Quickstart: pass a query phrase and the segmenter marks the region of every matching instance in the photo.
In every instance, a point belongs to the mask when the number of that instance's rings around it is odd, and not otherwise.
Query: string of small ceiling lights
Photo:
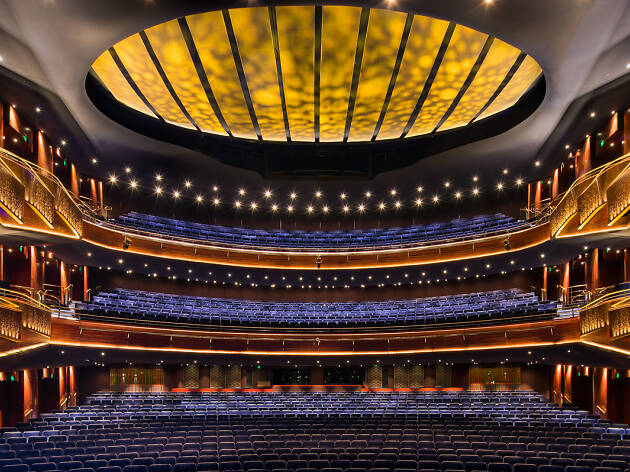
[[[321,189],[317,188],[309,192],[283,191],[267,188],[256,190],[239,187],[231,191],[222,189],[219,185],[213,185],[208,188],[195,186],[191,180],[185,180],[182,186],[169,186],[162,174],[157,174],[147,183],[134,176],[132,167],[126,167],[121,175],[111,174],[108,180],[112,187],[126,188],[132,192],[143,192],[152,194],[157,198],[169,198],[175,201],[186,201],[201,205],[209,205],[216,208],[231,208],[236,211],[267,211],[272,213],[317,215],[338,214],[360,214],[368,212],[384,212],[388,210],[419,209],[428,205],[437,205],[446,201],[457,201],[467,198],[476,198],[485,193],[494,192],[498,194],[504,191],[521,188],[525,183],[523,178],[509,176],[509,169],[503,169],[500,179],[494,185],[482,187],[479,176],[473,176],[467,185],[459,186],[448,180],[443,182],[439,191],[430,191],[421,185],[416,185],[413,190],[402,191],[391,187],[384,196],[371,190],[365,190],[358,195],[343,191],[337,193],[334,197],[328,198]]]

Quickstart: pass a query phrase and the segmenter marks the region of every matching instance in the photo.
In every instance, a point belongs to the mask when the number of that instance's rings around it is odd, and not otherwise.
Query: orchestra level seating
[[[325,249],[329,251],[420,245],[443,240],[447,241],[502,234],[520,228],[530,227],[528,223],[501,214],[483,215],[468,219],[459,219],[443,223],[379,229],[344,231],[299,231],[265,230],[221,226],[190,222],[133,212],[131,212],[109,221],[130,230],[151,233],[170,238],[180,238],[204,241],[213,244],[236,246],[280,248],[288,248],[292,250]]]
[[[87,303],[77,303],[76,308],[81,310],[83,319],[88,319],[93,315],[121,318],[133,322],[152,322],[156,321],[212,325],[299,327],[348,327],[402,325],[446,325],[454,323],[497,323],[520,319],[536,320],[553,317],[556,307],[555,303],[539,300],[534,293],[525,293],[518,289],[513,289],[394,301],[339,302],[332,303],[251,301],[187,296],[119,289],[109,292],[102,292],[94,296],[92,301]]]
[[[626,425],[615,424],[583,411],[561,408],[533,392],[465,392],[403,393],[100,393],[89,397],[84,405],[41,416],[17,427],[0,429],[0,472],[41,472],[52,471],[99,472],[289,472],[626,472],[630,458],[630,431]]]

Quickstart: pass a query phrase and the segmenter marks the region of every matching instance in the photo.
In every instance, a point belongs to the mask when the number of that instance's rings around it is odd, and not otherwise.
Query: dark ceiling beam
[[[479,116],[485,112],[487,108],[491,105],[504,89],[515,74],[521,65],[524,60],[527,56],[527,53],[521,52],[516,59],[508,72],[503,80],[497,88],[493,94],[487,101],[475,116],[469,121],[468,125],[475,121]]]
[[[237,42],[230,17],[229,10],[224,9],[222,12],[226,30],[228,37],[234,61],[239,78],[244,98],[247,106],[251,121],[258,139],[258,140],[262,140],[262,136],[250,93]]]
[[[202,131],[189,113],[174,89],[159,60],[145,31],[144,30],[138,33],[144,45],[146,50],[150,57],[153,64],[161,78],[169,93],[188,121],[199,131]]]
[[[414,15],[410,13],[407,16],[400,43],[394,67],[391,75],[390,80],[386,94],[379,117],[372,136],[371,141],[377,140],[376,139],[381,127],[388,108],[395,85],[406,47],[408,39],[413,22]]]
[[[281,61],[280,54],[276,11],[274,6],[268,7],[268,12],[272,37],[276,66],[276,70],[280,96],[286,137],[287,141],[291,142],[291,136],[287,110]]]
[[[453,112],[470,86],[484,61],[494,41],[494,37],[490,36],[487,39],[474,64],[456,96],[451,103],[449,107],[433,130],[433,134],[446,122]]]
[[[348,139],[355,105],[364,50],[366,39],[369,20],[370,9],[365,7],[361,9],[361,14],[356,46],[353,73],[349,97],[346,121],[345,125],[343,141],[347,143]]]
[[[114,47],[110,47],[108,51],[123,76],[134,91],[140,99],[151,111],[157,118],[163,122],[165,121],[162,116],[158,113],[140,89],[133,79],[120,58],[116,51]]]
[[[314,52],[314,136],[315,142],[319,142],[320,138],[320,95],[321,73],[322,43],[322,18],[323,14],[321,5],[317,5],[315,8],[315,17]]]
[[[232,136],[231,131],[222,113],[219,105],[216,99],[210,84],[204,67],[199,55],[198,51],[188,24],[185,17],[180,17],[178,21],[182,34],[198,76],[210,105],[223,129],[230,136]]]
[[[403,138],[408,134],[415,122],[426,99],[429,93],[445,54],[447,50],[454,31],[456,26],[456,23],[449,23],[441,44],[429,74],[426,80],[421,93],[416,104],[400,137]]]

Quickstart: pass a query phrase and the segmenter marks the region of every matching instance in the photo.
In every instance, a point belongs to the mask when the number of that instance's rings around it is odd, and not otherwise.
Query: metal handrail
[[[26,169],[34,175],[39,180],[41,184],[48,188],[47,184],[41,180],[42,176],[49,179],[76,205],[83,215],[90,215],[94,216],[93,210],[87,205],[82,202],[80,198],[69,192],[65,186],[54,173],[36,164],[25,159],[2,147],[0,147],[0,158],[11,161]]]
[[[215,240],[208,240],[188,238],[169,234],[143,230],[115,223],[110,220],[97,219],[92,221],[97,225],[132,236],[136,235],[200,246],[209,245],[229,249],[250,249],[254,247],[258,250],[272,252],[313,252],[317,253],[338,252],[346,252],[350,251],[359,252],[378,250],[389,250],[433,246],[465,241],[470,241],[510,234],[534,227],[541,222],[525,222],[510,228],[465,236],[432,240],[386,245],[376,245],[360,247],[353,247],[349,246],[341,248],[302,246],[298,247],[280,246],[256,246],[238,243],[231,243]]]
[[[32,288],[18,285],[11,285],[11,289],[4,288],[0,288],[0,297],[17,300],[21,302],[27,303],[41,309],[50,310],[50,307],[37,298],[37,294],[42,292]]]
[[[548,312],[531,315],[525,315],[484,320],[434,323],[388,324],[376,326],[342,327],[327,328],[323,327],[296,327],[270,326],[254,326],[230,324],[193,323],[138,319],[89,313],[82,310],[75,310],[75,315],[79,321],[90,321],[125,324],[155,328],[189,330],[220,330],[228,333],[230,329],[234,330],[261,333],[276,333],[280,332],[289,333],[347,333],[384,331],[384,329],[393,331],[422,330],[428,331],[437,329],[442,330],[460,328],[471,328],[483,326],[491,326],[539,321],[552,320],[556,317],[556,312]]]

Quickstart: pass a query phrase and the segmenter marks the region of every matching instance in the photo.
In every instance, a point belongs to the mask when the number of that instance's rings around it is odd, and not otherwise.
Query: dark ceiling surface
[[[372,179],[371,186],[412,185],[420,179],[424,182],[441,182],[446,178],[456,183],[469,183],[473,174],[497,179],[504,168],[528,180],[548,175],[562,157],[547,151],[541,166],[534,166],[538,153],[571,104],[578,98],[628,73],[630,54],[630,13],[628,0],[495,0],[488,3],[482,0],[423,1],[419,0],[381,2],[365,0],[330,3],[398,9],[456,22],[496,36],[528,53],[539,62],[545,74],[546,88],[543,102],[527,119],[504,133],[429,156],[403,169],[383,173]],[[86,2],[79,0],[0,0],[0,66],[22,76],[59,97],[98,154],[98,167],[90,164],[92,156],[85,155],[79,166],[79,171],[106,176],[132,164],[140,173],[159,170],[173,179],[193,178],[200,183],[219,179],[225,186],[248,185],[262,188],[267,183],[260,174],[229,166],[196,151],[152,139],[130,130],[109,119],[94,106],[86,91],[85,82],[90,66],[102,51],[123,38],[140,30],[170,19],[210,9],[208,2],[185,0],[170,2],[158,0],[110,0],[106,2]],[[217,0],[210,5],[212,9],[264,5],[259,2]],[[362,188],[363,182],[343,182],[346,189]],[[263,4],[296,4],[312,2],[286,2],[270,1]],[[338,183],[326,183],[333,191]]]

